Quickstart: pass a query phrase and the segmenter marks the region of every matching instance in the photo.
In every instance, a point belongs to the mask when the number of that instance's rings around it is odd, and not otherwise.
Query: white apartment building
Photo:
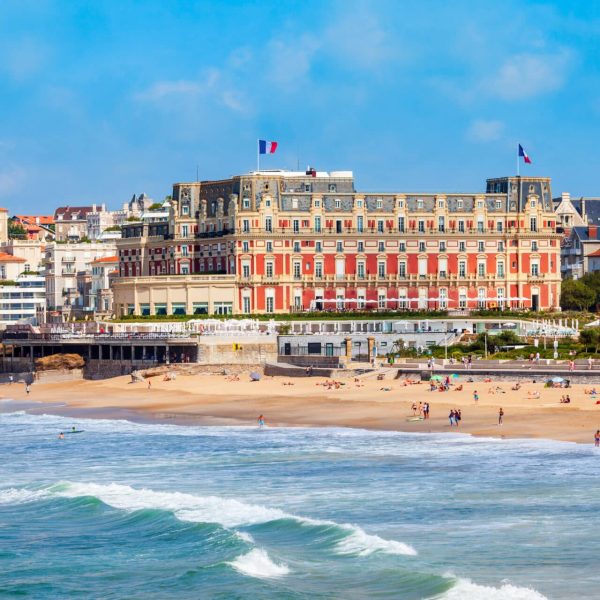
[[[8,285],[0,285],[0,326],[22,321],[36,324],[36,316],[39,311],[43,312],[45,308],[46,297],[44,277],[23,275],[18,277],[15,282]]]
[[[115,243],[95,243],[61,244],[53,242],[47,245],[45,253],[46,281],[46,304],[48,311],[56,311],[66,317],[70,316],[74,310],[83,307],[85,291],[78,288],[78,277],[81,282],[87,273],[91,279],[92,264],[96,259],[117,254]]]

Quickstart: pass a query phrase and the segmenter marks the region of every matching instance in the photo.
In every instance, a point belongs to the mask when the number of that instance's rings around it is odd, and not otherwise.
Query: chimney
[[[597,225],[589,225],[588,228],[588,236],[590,240],[596,240],[597,238],[597,232],[598,228]]]
[[[581,215],[584,222],[587,222],[586,211],[585,203],[585,199],[582,197],[580,202],[581,204]]]
[[[94,212],[95,214],[96,210],[96,204],[94,204],[96,203],[92,204],[92,212]]]

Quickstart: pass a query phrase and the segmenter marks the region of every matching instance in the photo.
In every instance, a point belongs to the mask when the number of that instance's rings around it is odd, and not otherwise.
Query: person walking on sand
[[[600,430],[597,430],[594,437],[595,443],[595,447],[600,447]]]
[[[14,383],[14,378],[12,374],[10,375],[9,376],[9,385],[12,385],[13,381]]]
[[[257,420],[258,426],[261,430],[265,425],[265,422],[263,414],[259,415],[258,419]]]
[[[425,419],[429,419],[430,406],[428,401],[424,405],[424,417]]]
[[[25,386],[25,390],[27,395],[31,394],[30,393],[30,387],[29,383],[26,383]]]
[[[149,391],[151,388],[151,381],[152,380],[148,379],[148,385],[147,387]]]
[[[459,410],[455,410],[455,418],[456,426],[458,427],[462,418],[461,409],[457,409]]]
[[[452,409],[449,414],[449,420],[450,426],[451,428],[454,424],[455,417],[455,413],[453,409]]]
[[[479,398],[479,396],[477,391],[476,389],[473,393],[473,398],[476,403],[478,402]]]
[[[413,416],[416,416],[417,414],[417,406],[416,402],[413,402],[412,405]]]
[[[503,419],[504,413],[503,408],[501,408],[499,409],[498,418],[498,425],[502,425],[503,423]]]

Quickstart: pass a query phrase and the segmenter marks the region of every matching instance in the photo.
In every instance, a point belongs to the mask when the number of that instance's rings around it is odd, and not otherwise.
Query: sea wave
[[[4,505],[21,504],[31,502],[35,502],[50,497],[50,493],[48,489],[31,490],[24,488],[7,488],[3,489],[0,489],[0,505]]]
[[[227,528],[232,528],[256,525],[284,520],[290,520],[303,526],[335,528],[341,535],[336,544],[335,551],[340,554],[353,554],[363,556],[379,552],[389,554],[414,556],[418,553],[412,546],[396,540],[387,540],[376,535],[368,534],[360,527],[350,524],[342,524],[332,521],[311,519],[287,513],[279,509],[241,502],[237,500],[211,496],[200,496],[179,492],[165,492],[113,483],[109,484],[81,483],[64,481],[47,488],[47,492],[57,497],[72,498],[91,496],[115,508],[130,511],[146,509],[157,509],[171,512],[175,517],[183,521],[203,523],[215,523]]]
[[[288,567],[284,563],[277,564],[269,557],[266,551],[260,548],[255,548],[243,555],[227,563],[240,572],[249,576],[263,579],[277,578],[287,575],[290,571]]]
[[[516,586],[509,583],[502,584],[501,587],[493,587],[476,584],[467,579],[458,579],[453,587],[443,594],[435,597],[438,600],[548,600],[548,598],[532,588],[522,587]]]

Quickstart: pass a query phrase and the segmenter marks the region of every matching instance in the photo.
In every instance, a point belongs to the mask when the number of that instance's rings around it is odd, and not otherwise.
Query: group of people
[[[419,416],[425,419],[429,419],[430,410],[430,406],[428,402],[422,403],[424,402],[418,402],[420,403],[413,402],[412,406],[413,416]]]
[[[460,422],[462,418],[461,409],[452,409],[449,414],[449,418],[450,426],[454,426],[458,427]]]
[[[563,395],[560,400],[560,403],[567,404],[571,403],[571,400],[569,395]]]

